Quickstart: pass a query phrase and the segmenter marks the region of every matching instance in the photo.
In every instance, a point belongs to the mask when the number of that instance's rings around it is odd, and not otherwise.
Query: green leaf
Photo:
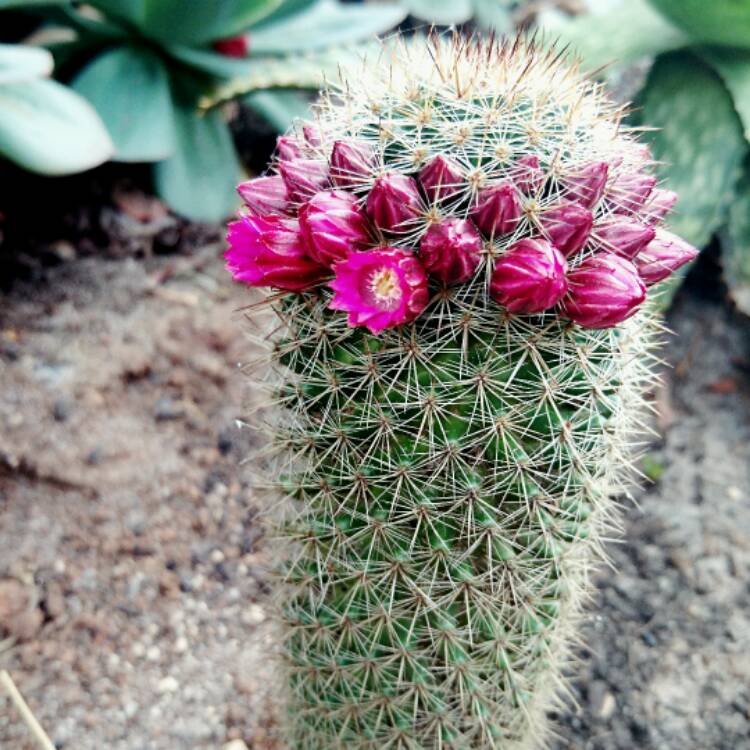
[[[149,49],[138,47],[117,47],[101,54],[85,67],[73,82],[73,88],[88,99],[100,114],[112,137],[116,149],[115,160],[125,162],[141,162],[161,160],[172,154],[176,146],[174,113],[167,72],[161,60]]]
[[[50,75],[53,69],[53,57],[46,49],[20,44],[0,44],[0,85],[7,83],[42,77]]]
[[[735,107],[743,123],[746,140],[750,140],[750,53],[736,49],[728,50],[712,46],[701,51],[701,56],[717,70],[732,95]]]
[[[98,165],[110,158],[113,151],[113,145],[101,120],[88,102],[71,90],[54,81],[41,79],[0,85],[0,153],[26,169],[46,175],[59,175],[83,171]]]
[[[512,29],[513,23],[511,9],[508,3],[501,0],[474,0],[474,17],[477,24],[481,27],[501,32],[506,32]]]
[[[666,17],[696,40],[700,41],[747,48],[750,47],[750,0],[650,0],[651,4]]]
[[[249,74],[252,70],[255,60],[251,58],[234,58],[226,56],[208,49],[173,45],[165,48],[169,55],[183,63],[213,77],[229,79]]]
[[[258,91],[247,96],[243,101],[280,132],[284,132],[292,123],[295,119],[309,117],[310,109],[310,99],[300,92],[293,90],[279,90],[277,91]]]
[[[23,10],[46,6],[61,5],[67,4],[70,0],[0,0],[0,10],[13,9],[19,9]]]
[[[746,164],[746,168],[738,184],[735,197],[730,207],[728,227],[722,243],[722,258],[724,278],[728,288],[730,297],[741,312],[750,316],[750,168],[750,164]]]
[[[177,129],[177,151],[168,159],[157,163],[154,168],[155,182],[158,194],[177,212],[191,219],[206,221],[221,221],[231,213],[237,202],[235,187],[239,178],[240,170],[231,135],[218,110],[213,110],[201,115],[189,108],[180,107],[175,110]]]
[[[541,27],[552,37],[559,37],[561,42],[570,44],[572,51],[581,56],[586,68],[593,69],[610,64],[622,65],[666,51],[678,48],[688,43],[686,36],[652,9],[645,0],[623,0],[607,11],[579,15],[571,20],[559,13],[543,13],[541,19]]]
[[[473,10],[471,0],[406,0],[405,5],[411,15],[418,19],[438,25],[446,25],[463,23],[472,18]],[[497,5],[501,0],[496,0]]]
[[[251,35],[251,51],[255,54],[282,54],[290,52],[298,52],[357,41],[391,29],[398,25],[406,15],[406,10],[395,4],[369,4],[362,5],[342,4],[329,0],[320,0],[301,12],[274,22],[265,22],[256,26]]]

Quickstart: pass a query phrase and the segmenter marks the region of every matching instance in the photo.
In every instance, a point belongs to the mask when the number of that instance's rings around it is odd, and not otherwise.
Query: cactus
[[[267,481],[288,497],[271,516],[280,554],[278,590],[286,680],[289,745],[300,750],[533,748],[549,737],[547,713],[561,702],[581,614],[590,593],[589,579],[609,533],[619,525],[615,497],[626,488],[646,390],[654,380],[652,347],[659,330],[635,263],[658,240],[645,263],[649,284],[694,256],[694,250],[656,226],[674,201],[654,188],[648,151],[620,122],[621,112],[557,52],[520,38],[504,42],[450,36],[386,45],[381,55],[324,92],[313,124],[282,142],[273,171],[274,199],[286,203],[271,218],[252,215],[268,203],[268,176],[242,186],[249,213],[231,226],[227,265],[238,280],[282,290],[266,298],[278,321],[269,337],[274,461],[262,467]]]

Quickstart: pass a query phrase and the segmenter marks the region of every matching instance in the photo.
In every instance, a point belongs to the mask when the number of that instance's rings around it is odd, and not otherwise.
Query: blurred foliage
[[[201,111],[198,103],[228,81],[242,77],[253,79],[252,92],[261,92],[247,102],[277,126],[305,105],[298,90],[319,87],[322,69],[336,56],[335,45],[349,44],[393,28],[405,17],[406,11],[394,3],[351,5],[329,0],[92,0],[85,4],[53,0],[0,0],[0,11],[11,9],[37,15],[42,24],[30,41],[45,46],[56,57],[58,76],[95,107],[110,134],[116,162],[154,162],[154,180],[158,193],[175,211],[195,220],[220,220],[230,213],[236,201],[234,190],[241,169],[225,119],[219,110]],[[14,125],[6,107],[0,107],[0,133]],[[50,93],[36,103],[40,113],[49,105],[62,106]],[[58,94],[65,89],[45,80]],[[81,97],[66,91],[71,100],[81,101]],[[273,90],[282,89],[282,96],[274,97]]]
[[[681,195],[671,222],[677,232],[701,248],[707,246],[715,235],[721,239],[725,280],[734,303],[744,312],[750,315],[750,163],[748,144],[750,137],[750,0],[609,0],[601,4],[590,2],[591,12],[570,19],[555,11],[542,15],[541,27],[573,46],[590,70],[609,65],[602,71],[620,87],[638,79],[638,71],[645,69],[645,76],[636,93],[632,122],[645,127],[644,137],[651,144],[662,178]],[[667,305],[673,295],[666,294],[664,300]]]

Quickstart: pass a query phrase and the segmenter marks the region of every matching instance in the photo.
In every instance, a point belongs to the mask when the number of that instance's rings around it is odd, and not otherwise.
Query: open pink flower
[[[411,321],[425,308],[429,300],[427,276],[421,263],[411,252],[401,249],[384,247],[375,250],[351,253],[346,259],[334,265],[335,279],[329,283],[335,294],[329,305],[331,309],[348,312],[349,326],[365,326],[373,333]]]
[[[326,268],[309,258],[296,219],[271,215],[264,217],[247,216],[229,224],[227,238],[229,246],[225,254],[226,266],[236,281],[240,281],[252,286],[262,287],[269,286],[291,291],[300,291],[315,284],[330,273]]]

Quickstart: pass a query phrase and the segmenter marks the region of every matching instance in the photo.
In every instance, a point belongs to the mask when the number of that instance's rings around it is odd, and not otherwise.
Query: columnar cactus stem
[[[653,381],[651,348],[658,325],[644,301],[648,287],[695,254],[691,248],[655,226],[674,200],[647,201],[653,186],[647,154],[598,87],[582,79],[560,56],[520,39],[502,43],[454,38],[385,45],[383,55],[323,94],[313,139],[290,136],[301,152],[279,161],[288,199],[275,219],[246,216],[231,226],[228,262],[237,279],[288,290],[269,298],[279,321],[273,332],[269,386],[282,413],[272,428],[277,461],[262,470],[288,497],[273,527],[281,553],[278,588],[287,685],[289,742],[295,750],[476,749],[518,750],[545,745],[548,711],[559,701],[580,615],[590,591],[589,577],[607,534],[618,524],[614,497],[625,489],[645,391]],[[268,199],[262,192],[243,185],[251,215]]]

